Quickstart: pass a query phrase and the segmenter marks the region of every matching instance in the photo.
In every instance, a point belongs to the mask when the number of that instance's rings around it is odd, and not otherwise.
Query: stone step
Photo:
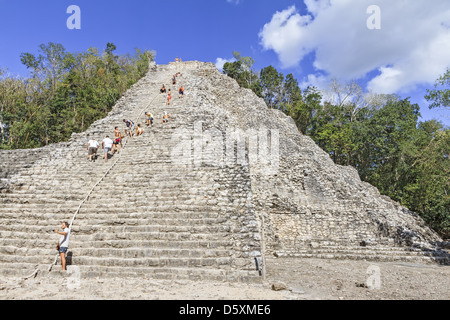
[[[317,248],[313,250],[309,249],[303,249],[299,248],[291,251],[287,250],[283,250],[283,252],[277,252],[277,256],[288,256],[301,254],[322,255],[332,255],[336,254],[341,255],[388,255],[398,256],[403,255],[408,256],[421,255],[425,255],[429,252],[418,249],[410,248],[395,247],[389,248],[376,248],[376,247],[361,249],[363,248],[351,247],[336,247],[332,248]]]
[[[219,211],[217,207],[209,212],[204,211],[210,207],[199,207],[198,211],[187,211],[174,206],[170,207],[154,207],[150,208],[146,207],[128,208],[115,208],[110,211],[90,206],[92,207],[82,207],[77,216],[73,226],[86,225],[86,224],[95,225],[134,225],[141,223],[148,225],[154,224],[159,220],[164,221],[169,220],[177,220],[189,223],[189,220],[194,220],[196,224],[201,224],[200,220],[206,223],[210,222],[215,218],[217,223],[224,223],[226,219],[238,219],[236,218],[246,211],[242,212],[228,208],[224,208]],[[63,221],[71,219],[75,213],[69,211],[64,208],[49,210],[29,209],[21,216],[22,211],[18,210],[7,214],[1,214],[6,225],[16,225],[20,228],[25,224],[30,225],[51,226],[58,225]],[[181,225],[184,223],[176,223]]]
[[[205,166],[200,169],[195,170],[187,165],[180,166],[176,165],[172,168],[166,163],[161,163],[157,164],[154,162],[146,160],[138,165],[123,164],[114,166],[113,171],[109,176],[114,178],[123,176],[132,178],[138,181],[143,181],[148,179],[166,181],[167,185],[173,182],[182,182],[186,183],[186,178],[198,178],[205,180],[211,177],[216,178],[218,173],[219,175],[223,169],[235,169],[232,167],[223,168],[212,166]],[[21,190],[18,190],[14,193],[2,194],[0,198],[7,198],[6,194],[13,196],[20,193],[27,194],[27,189],[24,189],[23,186],[27,186],[29,190],[34,191],[30,195],[45,193],[47,189],[53,189],[56,191],[66,187],[75,185],[82,186],[81,190],[77,189],[69,188],[69,190],[74,190],[74,193],[85,193],[84,189],[89,189],[104,176],[99,174],[99,176],[81,183],[79,177],[58,177],[58,183],[50,184],[47,177],[36,178],[24,183]],[[232,180],[233,176],[236,177],[237,171],[234,175],[230,172],[227,176],[228,180]]]
[[[169,258],[173,259],[178,258],[220,258],[224,257],[228,258],[233,255],[233,250],[229,249],[217,248],[153,248],[137,247],[121,248],[107,247],[99,248],[95,247],[83,248],[78,247],[76,242],[68,252],[73,257],[86,257],[109,258],[137,259],[156,258]],[[25,260],[37,257],[37,259],[43,259],[43,262],[48,261],[49,257],[53,256],[57,254],[55,248],[51,249],[35,248],[30,249],[25,247],[19,248],[10,247],[4,248],[0,247],[0,258],[4,262],[22,261],[24,262],[35,263],[34,260]],[[14,252],[12,255],[10,252]]]
[[[223,269],[232,268],[237,265],[243,270],[251,270],[255,264],[249,259],[243,259],[228,257],[216,257],[212,258],[202,257],[157,257],[135,258],[128,258],[105,256],[106,257],[88,256],[74,256],[70,257],[71,261],[70,264],[80,266],[95,266],[100,267],[104,266],[115,267],[178,267],[194,268],[197,267],[201,268],[205,267]],[[0,263],[4,264],[8,263],[12,264],[23,263],[34,265],[43,265],[47,263],[51,264],[55,260],[45,256],[22,256],[4,255],[0,254]]]
[[[122,249],[112,248],[78,248],[76,244],[74,244],[74,248],[70,250],[74,257],[83,257],[112,258],[134,259],[157,258],[161,259],[166,258],[208,258],[231,257],[233,254],[233,250],[219,249],[207,249],[187,248],[183,249],[173,248],[169,249],[153,248],[145,248],[139,247]]]
[[[86,196],[88,192],[97,184],[95,191],[105,187],[109,188],[124,189],[129,191],[134,188],[135,192],[140,182],[145,184],[145,190],[150,191],[166,190],[168,188],[178,188],[177,190],[189,191],[191,186],[201,190],[208,191],[219,181],[223,184],[230,184],[238,181],[242,181],[243,177],[241,174],[234,172],[227,172],[228,177],[224,177],[220,175],[219,171],[215,170],[208,173],[204,172],[191,174],[179,171],[168,173],[158,173],[154,175],[150,172],[142,173],[144,174],[117,173],[113,176],[106,176],[102,181],[98,180],[90,185],[69,195],[66,193],[71,192],[72,188],[67,186],[61,186],[53,188],[41,188],[38,184],[34,188],[24,189],[17,189],[9,193],[2,194],[1,199],[5,200],[18,198],[18,200],[27,198],[35,199],[45,195],[55,195],[65,196],[69,199],[74,197],[79,198]],[[133,188],[128,186],[129,183],[134,183]],[[241,189],[248,185],[243,183]]]
[[[262,278],[258,275],[257,271],[237,270],[227,270],[211,268],[173,268],[169,267],[159,268],[143,268],[121,267],[97,267],[81,266],[79,267],[81,279],[105,278],[118,276],[123,279],[130,278],[147,278],[163,280],[180,280],[203,281],[207,280],[211,281],[228,282],[257,283],[262,283]],[[52,276],[52,273],[62,274],[62,272],[57,270],[56,266],[49,276]]]
[[[221,240],[215,239],[211,241],[205,240],[169,240],[153,240],[139,241],[138,243],[141,248],[167,249],[191,249],[229,249],[234,245],[234,240]],[[48,250],[47,253],[54,254],[57,240],[53,238],[46,241],[42,239],[35,240],[9,239],[2,239],[0,249],[0,253],[9,254],[15,254],[20,251],[23,254],[27,254],[36,248],[39,249]],[[126,249],[136,247],[137,242],[132,240],[107,240],[83,242],[83,241],[72,240],[70,247],[73,248],[109,248]],[[30,242],[29,246],[23,245],[28,242]]]
[[[76,257],[72,258],[73,265],[106,266],[140,267],[177,267],[196,268],[194,267],[202,268],[206,267],[211,268],[225,269],[232,268],[236,265],[240,266],[241,270],[250,270],[254,267],[253,262],[248,259],[234,259],[230,257],[208,258],[138,258],[134,259],[116,258],[101,258],[89,256],[90,257]]]
[[[205,228],[208,230],[203,230],[203,233],[195,233],[193,228],[185,228],[186,231],[168,231],[138,232],[130,233],[126,232],[109,234],[111,233],[92,233],[95,240],[121,240],[119,239],[128,240],[156,240],[160,239],[175,240],[211,240],[215,238],[222,239],[230,236],[231,230],[228,232],[221,231],[219,227],[212,226],[211,228]],[[0,237],[3,239],[12,239],[16,238],[25,239],[35,239],[44,236],[44,234],[18,231],[0,231]],[[92,240],[91,235],[72,233],[72,237],[77,237],[78,241],[88,241]],[[47,235],[51,235],[50,231]]]
[[[158,189],[152,187],[157,182],[125,182],[126,187],[119,187],[112,184],[94,188],[96,189],[89,195],[89,199],[105,201],[105,193],[107,197],[117,194],[128,201],[139,201],[143,202],[148,201],[168,200],[169,201],[180,198],[181,202],[200,197],[211,200],[215,196],[219,199],[227,199],[223,196],[231,197],[229,196],[245,196],[250,197],[249,191],[243,190],[238,193],[233,194],[210,188],[200,189],[193,186],[181,188],[177,185],[171,184],[160,184]],[[67,190],[63,193],[42,193],[34,195],[19,195],[17,194],[1,202],[6,203],[12,203],[26,205],[40,205],[44,208],[47,203],[59,203],[64,204],[64,202],[75,202],[84,200],[88,195],[88,191],[78,196],[67,194],[71,190]],[[3,211],[7,211],[5,206]],[[221,197],[218,195],[224,195]]]
[[[171,268],[167,267],[161,268],[156,267],[148,268],[141,267],[137,268],[129,267],[108,267],[104,266],[100,267],[88,266],[75,266],[79,272],[80,280],[106,279],[116,277],[123,279],[132,278],[148,278],[160,280],[180,280],[203,281],[201,280],[252,283],[261,283],[262,279],[256,271],[238,270],[227,270],[211,268]],[[36,266],[24,263],[18,263],[13,265],[9,264],[0,264],[0,274],[10,276],[29,276],[36,268]],[[63,278],[74,277],[74,273],[69,274],[60,270],[60,265],[53,266],[52,271],[47,273],[50,264],[37,266],[41,270],[38,274],[39,277]],[[84,280],[80,285],[88,285]],[[73,266],[68,266],[69,270]]]
[[[130,233],[134,234],[139,233],[165,233],[169,232],[176,233],[184,233],[188,232],[195,233],[214,233],[219,232],[228,231],[232,228],[228,225],[221,226],[215,223],[213,224],[191,225],[179,225],[175,224],[161,225],[156,223],[149,225],[137,225],[139,226],[131,225],[125,226],[121,225],[111,226],[106,226],[90,225],[88,224],[75,226],[72,230],[72,234],[83,234],[83,235],[100,233],[107,234],[123,234]],[[41,226],[43,225],[22,226],[19,230],[16,226],[10,227],[0,225],[0,234],[6,237],[14,234],[18,230],[24,231],[27,233],[38,234],[47,233],[52,231],[52,225]]]
[[[207,218],[185,219],[173,217],[172,219],[156,219],[112,218],[108,217],[102,224],[92,223],[93,219],[78,217],[72,228],[72,232],[85,232],[89,230],[101,230],[104,232],[116,232],[121,229],[124,232],[132,232],[142,230],[150,230],[149,228],[160,230],[169,226],[182,226],[186,228],[196,228],[206,226],[216,225],[222,228],[233,224],[229,222],[226,217],[218,218]],[[0,227],[0,231],[6,231],[23,230],[32,231],[33,233],[48,232],[55,229],[55,221],[64,220],[62,215],[59,220],[54,216],[52,217],[41,217],[39,221],[39,225],[35,224],[28,224],[24,226],[23,221],[24,218],[20,220],[16,219],[4,219]],[[42,224],[47,221],[47,224]]]
[[[97,205],[90,202],[83,204],[82,208],[83,212],[94,214],[97,212],[103,212],[109,210],[113,213],[116,212],[132,214],[159,212],[169,212],[173,213],[184,212],[200,212],[211,211],[220,212],[225,210],[232,211],[241,206],[233,204],[225,203],[223,204],[230,206],[227,208],[221,208],[214,204],[209,205],[207,204],[198,205],[196,204],[192,205],[188,204],[177,204],[169,206],[165,205],[162,201],[160,204],[151,206],[145,205],[129,207],[124,204],[121,205],[113,203],[110,208],[105,209],[105,206],[100,204],[104,202],[104,198],[103,201],[99,201]],[[81,202],[75,202],[58,207],[50,207],[50,205],[40,204],[41,205],[24,204],[10,212],[18,212],[18,213],[26,211],[30,212],[33,211],[41,212],[43,214],[47,213],[47,214],[64,211],[67,212],[67,216],[72,216],[76,208],[80,205]]]
[[[102,199],[106,196],[101,192],[114,193],[119,194],[128,200],[135,200],[158,199],[158,197],[171,198],[179,198],[182,200],[187,200],[195,196],[212,197],[219,191],[212,188],[198,188],[194,185],[188,186],[183,186],[173,181],[169,183],[163,182],[159,184],[155,181],[149,181],[151,178],[138,181],[114,182],[106,182],[101,185],[96,187],[89,197],[93,199],[98,198]],[[82,193],[67,195],[71,190],[61,190],[46,193],[34,194],[29,193],[25,194],[13,194],[7,199],[5,196],[5,201],[1,201],[4,203],[12,202],[25,204],[32,203],[42,204],[41,201],[52,202],[71,201],[84,200],[88,194],[88,190]],[[226,195],[231,194],[222,192],[221,194]],[[125,184],[128,186],[123,186]]]
[[[444,257],[436,257],[424,255],[417,254],[413,255],[408,255],[404,254],[400,255],[384,254],[378,254],[378,253],[370,255],[371,254],[346,254],[336,253],[322,254],[300,253],[292,253],[284,255],[285,257],[294,258],[311,258],[316,259],[339,260],[348,260],[382,262],[408,262],[415,263],[413,262],[438,263],[443,264],[448,263],[448,258]]]
[[[126,219],[127,223],[132,224],[151,224],[158,220],[161,224],[173,223],[182,224],[187,221],[193,221],[193,223],[200,223],[203,221],[212,221],[222,222],[226,219],[230,219],[231,215],[214,211],[182,211],[176,212],[173,210],[160,211],[142,207],[140,212],[129,212],[132,210],[127,210],[116,208],[107,208],[101,207],[89,212],[86,208],[82,208],[78,214],[75,225],[79,225],[86,220],[94,220],[101,221],[105,224],[122,219]],[[24,209],[11,212],[0,212],[0,218],[7,224],[17,223],[22,226],[25,221],[27,225],[33,225],[37,218],[41,225],[45,222],[50,221],[47,225],[54,225],[55,221],[67,219],[69,216],[73,216],[72,212],[61,213],[57,212],[53,208],[51,211],[56,213],[44,213],[40,209],[34,212],[30,209]]]

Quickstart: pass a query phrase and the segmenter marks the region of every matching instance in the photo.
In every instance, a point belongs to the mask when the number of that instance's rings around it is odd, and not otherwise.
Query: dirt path
[[[30,299],[49,300],[195,300],[338,300],[371,300],[375,299],[402,300],[450,300],[450,266],[420,265],[401,263],[376,263],[352,261],[339,261],[308,259],[284,259],[268,261],[266,284],[233,284],[216,282],[169,281],[146,279],[82,279],[78,281],[70,274],[52,273],[52,278],[41,275],[33,279],[22,281],[16,278],[0,278],[0,300],[26,300]],[[277,284],[286,290],[276,291],[272,290],[272,284]]]

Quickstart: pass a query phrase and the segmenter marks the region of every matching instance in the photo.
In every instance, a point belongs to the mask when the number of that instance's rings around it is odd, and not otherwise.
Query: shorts
[[[184,92],[182,91],[179,92],[180,95],[184,95]]]
[[[105,149],[104,147],[104,152],[105,154],[111,151],[111,148],[107,147]]]
[[[121,143],[121,139],[120,138],[116,139],[113,143],[115,145],[119,145]]]
[[[67,253],[68,248],[66,247],[60,247],[59,249],[59,253]]]
[[[163,123],[168,123],[169,121],[169,119],[163,119]]]
[[[91,155],[96,154],[98,149],[96,148],[90,147],[88,150],[88,154]]]

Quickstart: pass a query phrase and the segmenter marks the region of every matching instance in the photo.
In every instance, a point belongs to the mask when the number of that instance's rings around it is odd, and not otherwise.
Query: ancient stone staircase
[[[101,181],[81,208],[73,224],[68,263],[79,268],[82,277],[113,276],[143,276],[168,279],[205,279],[233,281],[259,281],[260,277],[256,270],[254,257],[259,256],[259,242],[253,238],[257,232],[254,213],[248,200],[249,186],[245,188],[248,172],[240,166],[221,168],[204,166],[195,168],[173,164],[170,153],[177,141],[172,137],[175,129],[192,126],[189,107],[189,86],[184,85],[188,95],[182,100],[178,98],[177,89],[168,83],[177,70],[175,65],[162,72],[151,73],[130,91],[106,119],[97,122],[87,132],[73,137],[67,145],[48,147],[38,163],[14,176],[11,188],[1,195],[2,205],[0,209],[1,220],[0,269],[3,274],[25,275],[37,267],[43,269],[50,264],[56,252],[54,248],[58,237],[51,232],[63,221],[69,221],[74,211],[92,187],[110,166],[115,164],[108,175]],[[88,162],[85,147],[86,141],[92,136],[100,141],[117,126],[123,128],[122,122],[124,118],[132,120],[144,127],[144,135],[137,137],[129,138],[124,149],[105,163],[101,157],[94,163]],[[163,83],[173,91],[173,106],[165,106],[166,96],[158,92]],[[239,180],[243,181],[244,188],[235,192],[220,190],[224,184]],[[148,110],[156,117],[152,128],[144,126],[144,114]],[[161,121],[163,110],[172,115],[172,121],[163,125]],[[249,231],[241,232],[244,227]]]
[[[373,187],[361,181],[354,169],[337,166],[311,139],[300,134],[292,120],[277,110],[271,110],[249,90],[240,88],[235,81],[219,73],[211,63],[185,62],[155,67],[120,99],[106,118],[96,122],[85,132],[73,135],[70,141],[34,150],[0,151],[0,272],[4,274],[26,276],[38,268],[44,273],[53,260],[58,236],[52,232],[63,221],[71,221],[77,207],[83,203],[74,221],[68,258],[71,265],[79,268],[81,277],[135,276],[165,279],[177,279],[241,281],[261,281],[254,258],[260,267],[264,257],[268,269],[283,263],[283,258],[313,258],[379,261],[399,261],[448,264],[449,256],[442,241],[418,216],[383,196]],[[210,130],[211,135],[201,137],[201,160],[215,158],[214,133],[224,137],[230,127],[243,130],[263,128],[279,131],[279,168],[270,175],[263,174],[266,167],[245,154],[248,164],[199,162],[194,128],[200,124],[203,133]],[[145,111],[153,113],[155,119],[153,128],[144,127],[144,135],[127,140],[125,149],[105,163],[100,157],[94,164],[87,161],[86,143],[92,136],[100,141],[117,126],[123,129],[122,119],[131,119],[143,125]],[[166,96],[158,93],[162,84],[172,89],[173,106],[164,105]],[[173,120],[163,126],[161,119],[163,110],[171,114]],[[177,86],[172,86],[169,81],[176,72],[182,73]],[[179,99],[177,91],[179,83],[185,87],[185,99]],[[174,150],[189,151],[180,158],[174,158]],[[97,182],[87,201],[82,202]]]

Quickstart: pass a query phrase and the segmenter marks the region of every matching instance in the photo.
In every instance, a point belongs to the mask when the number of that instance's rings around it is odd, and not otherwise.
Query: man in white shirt
[[[95,160],[97,155],[97,151],[99,146],[99,143],[94,139],[92,139],[88,141],[87,148],[89,157],[89,161]]]
[[[65,256],[67,252],[69,245],[70,231],[69,226],[67,222],[63,222],[61,226],[63,230],[63,232],[59,232],[59,231],[55,229],[55,233],[57,233],[61,236],[59,241],[58,242],[57,249],[59,252],[61,259],[62,266],[62,270],[66,270],[66,258]]]
[[[105,158],[105,162],[108,162],[108,152],[110,152],[111,151],[113,146],[113,141],[108,137],[110,136],[106,136],[106,137],[102,142],[102,149],[104,149]]]

